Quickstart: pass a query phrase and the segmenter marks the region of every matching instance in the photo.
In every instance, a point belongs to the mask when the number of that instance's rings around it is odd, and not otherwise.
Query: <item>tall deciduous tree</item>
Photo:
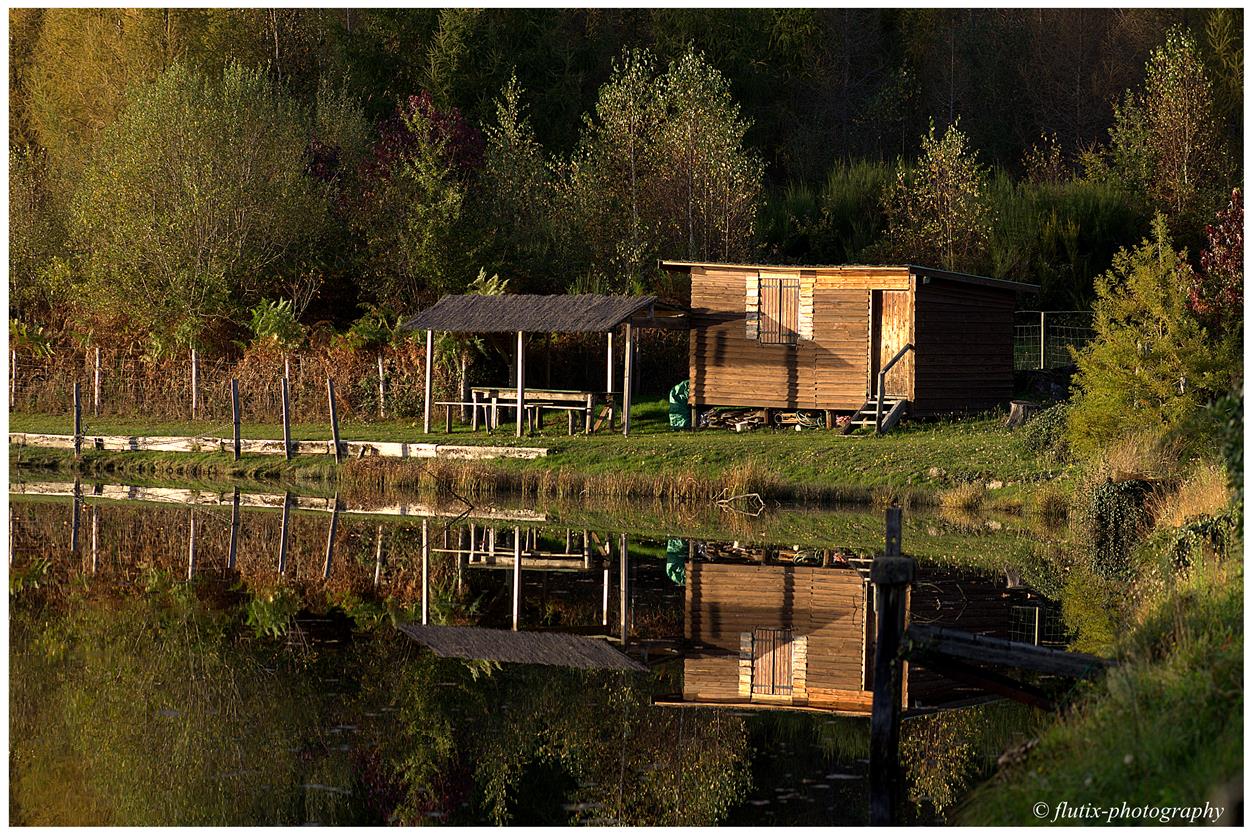
[[[933,122],[922,140],[921,156],[913,166],[900,165],[894,183],[884,192],[883,207],[887,220],[886,256],[891,259],[911,263],[926,263],[952,270],[975,270],[985,257],[992,217],[988,191],[988,170],[981,163],[957,124],[950,125],[941,138],[937,136]]]
[[[1122,104],[1115,109],[1115,122],[1110,131],[1112,157],[1116,175],[1129,185],[1143,193],[1184,234],[1197,230],[1219,205],[1229,183],[1229,158],[1214,109],[1213,92],[1193,37],[1178,28],[1167,33],[1165,43],[1153,52],[1148,63],[1143,91],[1128,93]]]
[[[1218,214],[1216,223],[1206,227],[1208,246],[1200,255],[1200,268],[1191,284],[1190,307],[1209,325],[1225,332],[1238,332],[1243,321],[1244,233],[1244,215],[1241,189],[1234,189],[1226,209]]]
[[[309,117],[260,72],[231,64],[219,77],[207,78],[178,63],[151,84],[134,89],[122,114],[103,136],[73,203],[74,232],[82,247],[89,284],[99,304],[95,310],[120,314],[140,329],[191,342],[236,305],[247,306],[281,286],[279,278],[306,241],[317,235],[326,217],[325,185],[306,175]]]

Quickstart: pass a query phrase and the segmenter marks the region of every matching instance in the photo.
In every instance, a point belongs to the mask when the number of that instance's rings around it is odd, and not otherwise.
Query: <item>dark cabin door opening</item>
[[[753,661],[752,694],[770,696],[790,696],[792,692],[792,630],[777,628],[759,628],[753,631]]]
[[[871,399],[877,396],[878,373],[906,345],[910,343],[912,318],[910,293],[906,290],[874,290],[871,299],[870,358],[870,375],[867,384],[867,394]],[[885,381],[885,395],[889,398],[911,398],[911,383],[913,375],[913,355],[911,351],[898,361],[887,374]]]

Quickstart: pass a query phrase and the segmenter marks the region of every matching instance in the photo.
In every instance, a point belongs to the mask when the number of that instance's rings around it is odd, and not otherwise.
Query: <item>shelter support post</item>
[[[422,524],[421,549],[422,569],[422,625],[428,624],[429,610],[429,541],[428,520],[423,517]]]
[[[628,436],[630,431],[631,417],[634,349],[635,339],[634,328],[628,321],[625,325],[625,335],[622,410],[622,423],[624,436]]]
[[[423,417],[423,433],[430,434],[432,402],[433,363],[434,343],[434,334],[433,330],[428,329],[426,333],[425,358]]]
[[[525,365],[525,332],[518,330],[516,349],[516,437],[522,437],[525,414],[524,405]]]

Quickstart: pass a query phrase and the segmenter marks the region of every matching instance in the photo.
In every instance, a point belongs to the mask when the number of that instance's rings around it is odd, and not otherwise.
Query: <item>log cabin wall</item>
[[[688,561],[686,571],[684,634],[689,648],[684,660],[683,699],[701,702],[747,702],[739,688],[740,635],[764,628],[789,628],[795,638],[807,637],[805,680],[809,704],[817,704],[861,691],[864,681],[866,589],[862,576],[854,569],[829,568],[767,564],[720,564]]]
[[[870,377],[870,302],[873,289],[910,291],[912,286],[907,267],[786,268],[743,265],[703,265],[691,267],[691,324],[690,359],[691,401],[698,405],[809,409],[856,410],[866,400]],[[757,299],[762,277],[793,277],[800,281],[799,337],[794,344],[765,344],[756,339],[760,311]]]
[[[1013,393],[1013,315],[1016,301],[1014,291],[939,278],[917,281],[915,320],[915,390],[910,412],[914,417],[992,409],[1010,400]]]

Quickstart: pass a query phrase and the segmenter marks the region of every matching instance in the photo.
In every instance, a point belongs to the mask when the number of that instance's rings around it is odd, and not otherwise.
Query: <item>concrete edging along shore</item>
[[[453,445],[429,443],[361,441],[340,441],[344,455],[351,458],[374,456],[394,458],[433,458],[470,460],[515,459],[531,460],[547,456],[548,448],[475,445]],[[184,452],[233,452],[233,439],[211,436],[82,436],[82,450]],[[62,449],[74,449],[74,435],[25,433],[9,433],[9,445]],[[282,440],[261,440],[245,439],[240,441],[243,454],[285,455]],[[334,455],[333,441],[292,441],[292,455]]]

